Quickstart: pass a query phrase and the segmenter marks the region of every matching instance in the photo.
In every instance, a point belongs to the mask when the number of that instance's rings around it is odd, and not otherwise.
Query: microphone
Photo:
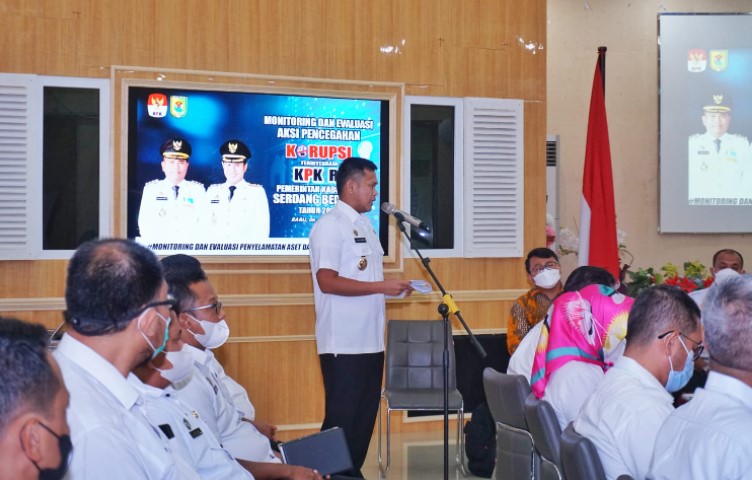
[[[430,233],[430,228],[421,220],[399,209],[394,205],[385,201],[381,206],[382,211],[389,215],[393,215],[398,221],[402,222],[406,222],[414,227],[425,231]]]

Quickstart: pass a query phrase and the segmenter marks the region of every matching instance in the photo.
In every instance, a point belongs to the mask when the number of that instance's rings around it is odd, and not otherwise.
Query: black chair
[[[560,441],[562,432],[555,413],[552,407],[547,401],[538,399],[531,393],[525,401],[525,416],[529,430],[533,438],[535,447],[541,459],[540,478],[544,480],[563,480],[560,458]]]
[[[573,423],[570,422],[562,433],[560,447],[561,463],[563,468],[563,472],[566,478],[580,480],[602,480],[606,478],[604,469],[595,446],[592,441],[581,435],[576,432],[573,427]]]
[[[540,458],[536,452],[532,436],[528,429],[524,411],[525,400],[531,392],[530,385],[524,376],[503,374],[489,367],[484,370],[483,374],[484,388],[489,408],[496,423],[496,437],[497,443],[495,480],[538,479],[540,464]]]
[[[381,472],[386,475],[391,463],[390,452],[391,412],[395,410],[434,411],[444,411],[444,377],[443,362],[444,340],[444,320],[389,320],[387,328],[387,337],[385,367],[385,385],[381,395],[386,405],[387,414],[386,441],[387,445],[386,464],[382,465],[381,443],[381,408],[379,408],[378,437],[378,459]],[[456,439],[457,449],[456,459],[462,473],[466,475],[464,465],[464,437],[461,432],[464,421],[464,407],[462,397],[456,386],[456,368],[453,342],[450,337],[448,345],[449,349],[449,401],[448,410],[458,412]]]

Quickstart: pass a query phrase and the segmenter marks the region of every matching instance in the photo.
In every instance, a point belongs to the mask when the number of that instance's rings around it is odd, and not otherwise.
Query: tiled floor
[[[443,441],[443,430],[432,432],[408,433],[392,434],[391,450],[392,448],[391,465],[386,477],[389,480],[440,480],[444,478]],[[368,479],[380,479],[378,464],[378,435],[374,433],[366,462],[362,470],[364,476]],[[468,472],[468,477],[463,476],[458,467],[455,458],[455,444],[451,435],[450,433],[449,456],[449,479],[479,479]],[[386,456],[385,439],[382,454],[385,462]]]

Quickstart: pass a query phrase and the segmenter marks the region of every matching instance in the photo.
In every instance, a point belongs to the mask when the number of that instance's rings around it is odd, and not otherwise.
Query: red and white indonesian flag
[[[580,225],[579,265],[589,265],[605,268],[619,280],[619,263],[613,181],[605,101],[600,62],[597,62],[592,90],[584,167]],[[604,51],[598,55],[605,55]]]

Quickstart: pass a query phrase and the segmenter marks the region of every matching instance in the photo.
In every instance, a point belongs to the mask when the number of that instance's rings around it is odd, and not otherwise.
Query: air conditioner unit
[[[553,225],[556,232],[559,232],[559,176],[558,172],[559,156],[559,135],[552,134],[548,134],[546,138],[546,213],[552,217],[554,221]]]

